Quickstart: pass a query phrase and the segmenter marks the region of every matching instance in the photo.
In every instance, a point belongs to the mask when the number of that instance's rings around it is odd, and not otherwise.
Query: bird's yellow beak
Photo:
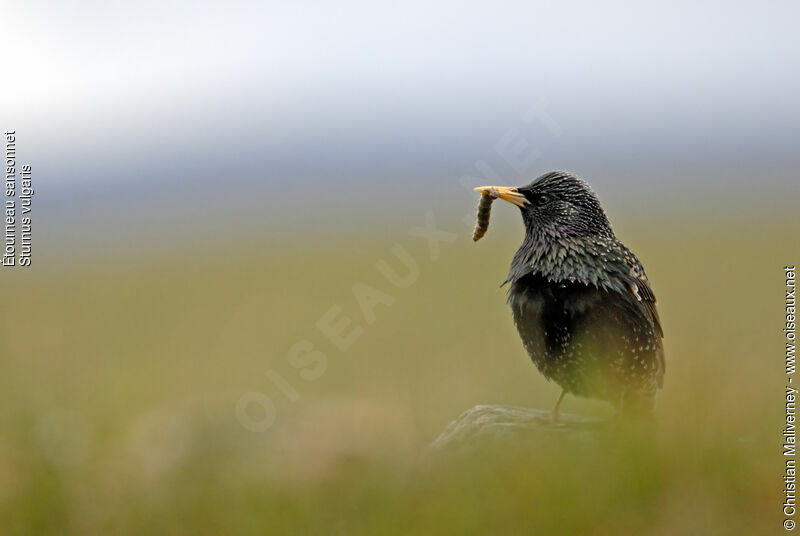
[[[498,198],[520,207],[524,206],[529,202],[525,196],[519,193],[516,187],[492,186],[483,186],[474,188],[474,191],[481,193],[481,194],[486,193],[494,198]]]

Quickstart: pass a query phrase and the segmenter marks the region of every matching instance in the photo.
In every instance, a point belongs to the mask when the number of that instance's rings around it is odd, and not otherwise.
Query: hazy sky
[[[330,169],[367,174],[418,166],[463,168],[490,151],[497,138],[516,124],[531,105],[542,101],[564,134],[556,139],[543,130],[531,134],[541,153],[569,168],[572,161],[639,157],[792,158],[799,132],[800,48],[796,27],[800,12],[797,2],[664,2],[660,4],[567,2],[400,3],[344,2],[315,3],[159,2],[25,2],[4,2],[2,31],[4,81],[0,86],[3,127],[19,131],[19,154],[37,164],[39,184],[102,182],[107,184],[129,180],[172,181],[223,174],[267,181],[292,180]]]

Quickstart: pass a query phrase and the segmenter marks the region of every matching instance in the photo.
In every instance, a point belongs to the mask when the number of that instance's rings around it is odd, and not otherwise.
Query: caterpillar
[[[473,241],[478,241],[484,236],[488,229],[492,202],[500,195],[494,188],[483,190],[478,204],[476,224],[473,233]]]

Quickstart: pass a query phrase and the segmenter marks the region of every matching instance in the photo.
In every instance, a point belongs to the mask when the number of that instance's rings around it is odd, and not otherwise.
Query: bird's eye
[[[540,207],[546,205],[549,201],[550,200],[549,196],[545,195],[540,195],[535,198],[534,202],[536,206]]]

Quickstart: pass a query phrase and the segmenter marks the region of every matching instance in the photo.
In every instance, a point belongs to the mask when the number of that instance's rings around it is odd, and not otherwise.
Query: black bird
[[[570,173],[559,171],[544,174],[524,187],[481,187],[474,190],[492,194],[519,207],[526,230],[525,239],[514,256],[505,284],[510,284],[508,298],[515,324],[527,351],[539,371],[563,388],[552,413],[553,420],[558,419],[558,408],[565,393],[606,400],[616,406],[622,415],[648,415],[653,409],[656,392],[663,384],[665,361],[662,342],[663,334],[656,308],[656,300],[643,268],[636,257],[615,235],[598,199],[587,183]]]

